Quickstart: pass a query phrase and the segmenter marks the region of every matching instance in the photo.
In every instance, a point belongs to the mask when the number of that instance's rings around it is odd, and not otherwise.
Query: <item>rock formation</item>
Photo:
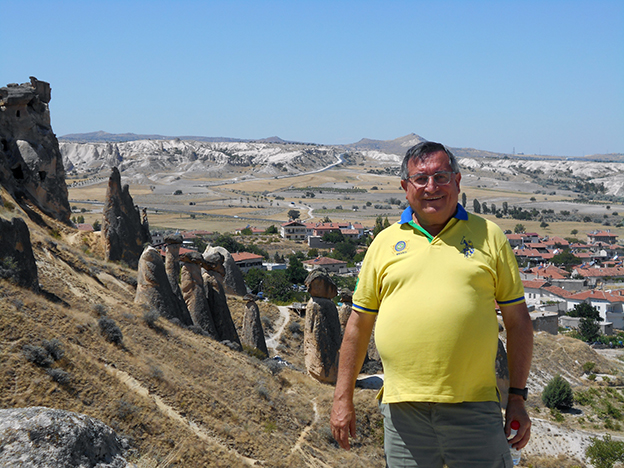
[[[133,268],[137,268],[138,260],[142,253],[144,244],[151,242],[151,237],[145,219],[142,223],[138,208],[134,205],[133,200],[129,192],[129,185],[121,186],[121,177],[118,169],[113,167],[109,180],[103,213],[102,233],[105,243],[106,256],[108,260],[117,261],[123,261]]]
[[[305,279],[304,283],[307,287],[308,293],[313,297],[321,297],[331,299],[337,296],[337,287],[327,272],[324,268],[316,268]]]
[[[304,333],[304,351],[306,368],[309,374],[320,382],[335,383],[337,374],[338,356],[341,340],[341,328],[336,307],[331,299],[336,295],[338,289],[324,269],[316,269],[309,274],[305,281],[309,291],[312,296],[306,306],[306,315]]]
[[[150,246],[144,251],[139,260],[137,278],[137,288],[134,302],[145,305],[157,311],[161,316],[171,320],[177,320],[180,324],[189,326],[193,324],[185,303],[171,290],[164,263],[158,250]]]
[[[58,468],[76,467],[123,468],[129,466],[123,456],[124,441],[118,437],[112,429],[100,421],[85,415],[66,411],[41,407],[0,409],[0,465],[4,467],[35,467]]]
[[[181,271],[181,287],[183,296],[187,307],[194,324],[199,327],[215,339],[219,340],[219,336],[210,310],[204,286],[201,269],[205,261],[199,252],[188,252],[180,256],[182,266]]]
[[[37,269],[30,239],[30,232],[25,222],[20,218],[13,218],[10,222],[0,217],[0,278],[5,278],[22,287],[28,288],[34,291],[39,291],[38,275]]]
[[[184,304],[184,308],[186,308],[179,284],[180,272],[180,260],[179,255],[180,247],[183,242],[183,238],[181,234],[174,234],[167,236],[164,240],[166,245],[165,268],[170,285],[173,292],[179,299]]]
[[[25,197],[49,216],[68,224],[71,215],[62,157],[56,137],[52,131],[48,104],[51,98],[51,89],[49,84],[30,76],[30,82],[19,85],[13,84],[0,88],[0,183],[17,201]]]
[[[340,299],[342,303],[338,310],[339,319],[341,327],[341,332],[344,336],[344,330],[352,311],[352,292],[345,288],[340,290]]]
[[[329,299],[316,297],[312,297],[307,304],[304,333],[304,352],[306,369],[309,374],[320,382],[335,383],[337,375],[338,355],[341,342],[340,325],[335,304]]]
[[[215,271],[211,269],[204,269],[202,274],[208,306],[211,312],[217,333],[221,341],[228,341],[236,344],[241,348],[241,342],[234,324],[223,287],[215,276]]]
[[[253,349],[256,349],[266,357],[268,357],[268,351],[265,339],[258,306],[255,301],[249,300],[246,305],[246,309],[243,320],[241,339],[243,345]]]
[[[215,276],[222,284],[226,294],[244,296],[247,292],[242,273],[227,249],[219,246],[208,246],[204,252],[204,256],[207,257],[216,252],[220,253],[224,258],[224,274],[222,279],[215,275]]]

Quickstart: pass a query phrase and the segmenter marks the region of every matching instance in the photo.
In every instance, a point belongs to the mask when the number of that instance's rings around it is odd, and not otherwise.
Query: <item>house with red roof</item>
[[[609,230],[602,230],[600,231],[594,231],[587,234],[588,243],[593,244],[597,242],[604,242],[608,244],[613,244],[617,243],[618,235],[610,232]]]
[[[587,280],[588,286],[593,287],[599,283],[603,284],[612,279],[624,279],[624,267],[600,267],[583,264],[574,268],[573,274],[581,277]]]
[[[94,229],[92,225],[87,223],[78,223],[77,225],[76,223],[76,228],[81,231],[86,232],[94,232]]]
[[[553,237],[542,239],[542,243],[547,245],[548,247],[555,248],[562,248],[569,247],[569,242],[565,239],[557,236],[553,236]]]
[[[594,289],[580,292],[579,292],[567,298],[567,302],[568,310],[571,310],[576,305],[584,302],[589,304],[597,309],[603,321],[613,323],[613,327],[619,329],[624,329],[624,290],[608,291]]]
[[[247,252],[238,252],[236,253],[231,253],[231,255],[236,264],[242,272],[248,272],[252,268],[263,269],[263,256]]]
[[[281,237],[290,240],[305,240],[307,236],[307,231],[306,224],[296,220],[284,223],[280,226],[280,233]]]
[[[347,267],[347,262],[327,257],[318,257],[311,260],[306,260],[302,262],[305,269],[311,271],[315,269],[320,267],[325,268],[328,272],[332,272],[339,273]]]

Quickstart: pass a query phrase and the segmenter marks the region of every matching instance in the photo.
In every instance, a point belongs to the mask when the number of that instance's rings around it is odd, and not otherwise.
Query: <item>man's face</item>
[[[414,183],[409,180],[402,180],[401,185],[406,193],[406,197],[418,220],[423,227],[428,226],[444,225],[455,213],[459,195],[461,174],[452,174],[450,183],[446,185],[437,185],[431,176],[424,187],[416,187]],[[437,172],[446,171],[452,172],[448,155],[443,150],[428,155],[424,161],[418,160],[410,160],[408,164],[408,176],[419,174],[433,175]]]

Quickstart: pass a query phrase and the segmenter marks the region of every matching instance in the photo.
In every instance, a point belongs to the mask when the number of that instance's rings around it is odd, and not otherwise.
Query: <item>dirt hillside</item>
[[[267,303],[260,304],[266,335],[273,336],[281,330],[275,350],[293,366],[278,368],[159,318],[154,324],[143,309],[133,303],[137,272],[119,264],[104,261],[99,234],[79,232],[42,215],[35,223],[15,204],[5,204],[0,209],[2,218],[22,217],[28,224],[37,263],[41,295],[15,286],[8,278],[0,282],[0,408],[46,406],[79,412],[98,418],[127,438],[132,449],[127,458],[142,467],[233,467],[253,465],[275,467],[383,467],[382,424],[374,399],[375,390],[358,389],[356,397],[359,421],[357,438],[351,453],[340,450],[331,437],[328,420],[333,388],[316,382],[303,372],[301,317],[290,315],[288,326],[281,327],[284,319],[277,306]],[[603,357],[576,339],[537,334],[529,406],[534,419],[534,439],[525,451],[524,466],[583,466],[584,450],[593,435],[609,432],[618,438],[624,403],[620,390],[621,361]],[[559,372],[578,390],[596,392],[575,406],[577,412],[553,415],[543,406],[538,395],[549,379]],[[28,360],[24,346],[41,346],[52,343],[63,354],[52,364],[42,367]],[[113,320],[124,337],[119,345],[105,340],[99,322],[103,317]],[[244,302],[232,296],[228,299],[236,325],[241,325]],[[595,362],[596,381],[589,380],[583,372],[583,363]],[[611,414],[601,406],[609,398],[613,402]]]

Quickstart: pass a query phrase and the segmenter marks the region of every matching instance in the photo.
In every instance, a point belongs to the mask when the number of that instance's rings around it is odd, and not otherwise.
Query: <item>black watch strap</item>
[[[527,400],[528,396],[528,390],[526,387],[522,389],[520,388],[513,387],[509,387],[508,393],[522,396],[525,401]]]

